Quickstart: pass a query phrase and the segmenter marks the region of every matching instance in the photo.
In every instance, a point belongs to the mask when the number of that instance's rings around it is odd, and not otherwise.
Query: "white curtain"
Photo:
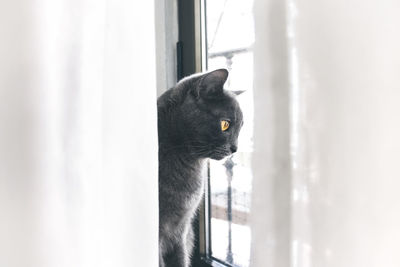
[[[155,61],[154,10],[153,1],[103,0],[0,0],[0,267],[41,267],[158,266],[157,240],[158,236],[156,88]]]
[[[374,1],[370,0],[302,1],[256,0],[255,6],[256,28],[255,59],[255,151],[253,160],[254,174],[252,213],[252,266],[269,267],[382,267],[400,267],[399,241],[400,237],[400,118],[400,2],[395,0]]]

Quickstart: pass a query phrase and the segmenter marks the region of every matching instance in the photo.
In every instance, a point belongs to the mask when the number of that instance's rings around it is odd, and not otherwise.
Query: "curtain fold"
[[[18,0],[0,2],[0,246],[0,266],[50,266],[158,266],[158,209],[157,190],[158,176],[154,15],[154,1],[139,4],[128,0],[110,1],[83,0],[78,1],[50,0],[27,1]]]
[[[328,267],[400,266],[397,241],[400,237],[400,197],[398,193],[400,173],[398,166],[400,150],[400,104],[400,38],[396,31],[400,22],[400,2],[391,0],[377,1],[346,0],[332,1],[299,1],[255,0],[255,15],[255,126],[253,167],[254,175],[252,207],[252,266],[295,267],[323,266]]]

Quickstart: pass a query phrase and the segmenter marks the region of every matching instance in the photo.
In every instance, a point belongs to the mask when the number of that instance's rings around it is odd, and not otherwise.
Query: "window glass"
[[[230,72],[229,78],[224,88],[230,90],[246,90],[237,98],[241,106],[244,117],[244,125],[240,133],[238,150],[233,156],[221,161],[210,161],[210,176],[211,256],[218,260],[239,266],[249,266],[251,235],[248,223],[250,207],[252,175],[250,166],[251,162],[253,127],[253,96],[252,92],[253,66],[253,56],[252,47],[254,40],[254,32],[252,6],[254,1],[248,0],[244,1],[234,0],[211,0],[205,1],[206,57],[208,71],[220,68],[227,68]]]

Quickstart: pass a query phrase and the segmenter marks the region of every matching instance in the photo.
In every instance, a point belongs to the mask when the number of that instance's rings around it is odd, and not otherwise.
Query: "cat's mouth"
[[[211,159],[217,160],[221,160],[232,154],[232,152],[225,151],[223,152],[217,151],[219,152],[216,152],[211,155],[210,156]]]

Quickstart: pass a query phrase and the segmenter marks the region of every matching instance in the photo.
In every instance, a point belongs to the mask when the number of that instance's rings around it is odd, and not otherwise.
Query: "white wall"
[[[156,26],[156,49],[157,71],[157,94],[160,95],[167,90],[173,87],[177,81],[177,61],[176,44],[178,41],[178,5],[177,0],[155,0],[155,10],[156,14],[155,18]]]

